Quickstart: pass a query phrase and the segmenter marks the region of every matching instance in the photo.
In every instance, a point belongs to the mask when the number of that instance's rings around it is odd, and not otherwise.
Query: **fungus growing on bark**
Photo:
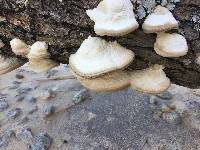
[[[160,93],[166,90],[170,87],[170,81],[166,76],[165,72],[163,71],[164,67],[160,65],[155,65],[146,69],[141,70],[132,72],[131,75],[131,87],[136,90],[141,92],[151,94],[155,94]]]
[[[125,71],[119,70],[120,71],[115,71],[104,75],[96,78],[88,79],[79,76],[74,72],[73,71],[71,72],[75,75],[82,85],[91,90],[98,92],[112,92],[125,89],[126,88],[130,86],[129,73]]]
[[[0,55],[0,75],[5,74],[14,70],[22,65],[24,63],[20,62],[17,58],[5,58],[4,56]]]
[[[30,51],[30,46],[28,45],[23,41],[17,38],[14,38],[14,39],[10,41],[11,48],[13,52],[17,55],[19,55],[25,57],[27,56]]]
[[[2,40],[0,40],[0,48],[4,47],[4,42],[3,44]]]
[[[160,55],[164,57],[180,57],[186,55],[188,51],[188,47],[186,39],[182,35],[175,33],[171,34],[167,33],[159,33],[158,32],[156,41],[154,45],[154,49],[158,55]]]
[[[129,65],[133,60],[134,58],[134,54],[132,51],[125,48],[121,46],[116,42],[107,42],[104,40],[100,38],[94,37],[90,37],[84,41],[81,46],[76,53],[71,55],[69,59],[69,64],[72,70],[77,74],[82,77],[89,78],[93,78],[109,72],[110,72],[123,69]]]
[[[28,55],[29,63],[28,63],[30,68],[34,71],[37,72],[41,72],[46,71],[50,69],[59,65],[59,64],[54,61],[50,59],[50,55],[48,51],[47,52],[48,46],[45,42],[43,42],[37,41],[39,42],[35,42],[31,47],[31,49]]]
[[[133,11],[133,6],[130,0],[104,0],[97,6],[99,7],[92,9],[94,10],[87,10],[86,12],[90,19],[94,21],[95,23],[94,29],[96,33],[97,34],[101,36],[107,35],[110,36],[121,36],[129,33],[137,29],[139,26],[135,18],[135,15]]]
[[[178,28],[178,24],[177,20],[173,17],[172,13],[166,8],[161,6],[157,6],[152,14],[149,15],[146,19],[142,26],[143,29],[145,33],[154,33],[166,31],[176,28]]]

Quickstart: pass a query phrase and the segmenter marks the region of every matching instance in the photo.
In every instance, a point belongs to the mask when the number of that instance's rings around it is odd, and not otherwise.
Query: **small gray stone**
[[[28,113],[28,114],[32,114],[38,110],[38,107],[36,105],[32,107]]]
[[[73,99],[72,99],[75,104],[79,103],[83,101],[89,97],[89,94],[87,89],[83,89],[81,90],[77,93],[74,95]]]
[[[50,147],[53,141],[53,139],[46,133],[41,133],[37,134],[35,137],[34,135],[33,142],[33,143],[28,146],[28,150],[48,150]]]
[[[23,89],[19,89],[16,91],[20,94],[26,94],[32,90],[32,88],[21,88]]]
[[[19,108],[16,108],[9,110],[6,115],[9,119],[14,119],[20,115],[21,109]]]
[[[173,96],[169,91],[164,91],[166,92],[163,92],[159,94],[155,95],[158,97],[164,100],[170,100],[174,97]]]
[[[179,114],[175,112],[172,112],[168,113],[163,113],[163,116],[162,116],[164,120],[166,120],[168,123],[179,124],[181,123],[181,119]]]
[[[16,138],[21,141],[30,141],[31,140],[33,136],[32,135],[31,129],[27,127],[23,127],[19,129],[16,131]]]
[[[30,103],[34,103],[38,100],[34,97],[30,96],[27,96],[26,95],[25,100]]]
[[[3,111],[9,107],[9,106],[8,102],[4,100],[0,100],[0,112]]]
[[[44,117],[48,117],[53,114],[55,113],[55,106],[51,105],[45,105],[43,108],[43,112],[42,112]]]
[[[17,74],[14,76],[18,79],[23,79],[25,77],[21,74]]]
[[[51,89],[49,89],[45,91],[42,96],[42,99],[47,100],[52,99],[50,98],[55,98],[56,96],[56,92]]]

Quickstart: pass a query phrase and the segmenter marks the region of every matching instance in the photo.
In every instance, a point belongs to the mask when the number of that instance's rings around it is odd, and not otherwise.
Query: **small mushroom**
[[[5,44],[1,41],[3,40],[0,40],[0,48],[4,47]]]
[[[175,33],[171,34],[167,33],[159,33],[158,32],[156,41],[154,45],[154,49],[158,55],[165,57],[180,57],[186,55],[188,51],[188,47],[186,39],[182,35]]]
[[[119,70],[120,71],[115,71],[104,75],[96,78],[90,79],[86,79],[79,76],[77,74],[72,71],[73,74],[75,75],[82,85],[89,89],[93,91],[100,92],[112,92],[124,89],[130,86],[130,81],[129,74],[128,72]]]
[[[95,23],[94,29],[96,33],[97,34],[101,36],[107,35],[110,36],[122,36],[127,34],[135,30],[139,27],[139,25],[135,18],[135,15],[133,11],[133,6],[130,0],[103,0],[97,7],[92,10],[87,10],[86,12],[90,19],[94,21]]]
[[[134,54],[132,51],[125,48],[121,46],[116,42],[107,42],[104,40],[100,38],[94,37],[90,37],[84,41],[81,46],[76,53],[71,55],[69,59],[69,64],[71,69],[77,74],[82,77],[87,78],[93,78],[104,74],[110,72],[117,70],[121,70],[128,66],[133,60],[134,58]]]
[[[0,75],[5,74],[14,70],[24,64],[21,62],[16,58],[5,58],[4,56],[0,55]]]
[[[148,16],[144,22],[144,25],[143,23],[142,27],[145,33],[154,33],[167,31],[175,28],[178,28],[178,22],[173,16],[171,12],[166,8],[159,5],[159,6],[156,7],[153,13]]]
[[[10,41],[11,48],[13,52],[17,55],[19,55],[25,57],[27,56],[30,51],[30,46],[28,45],[23,41],[17,38],[14,38],[14,39]]]
[[[166,90],[170,87],[171,84],[169,79],[166,76],[165,72],[163,71],[164,67],[160,65],[155,65],[151,67],[143,70],[135,71],[131,73],[131,87],[136,90],[144,93],[153,94],[157,94],[162,92]]]
[[[58,63],[57,63],[50,59],[50,55],[48,51],[47,52],[48,46],[45,42],[43,42],[37,41],[39,42],[35,42],[31,47],[31,49],[28,55],[29,62],[28,64],[31,69],[36,72],[41,72],[46,71],[54,67],[58,66]]]

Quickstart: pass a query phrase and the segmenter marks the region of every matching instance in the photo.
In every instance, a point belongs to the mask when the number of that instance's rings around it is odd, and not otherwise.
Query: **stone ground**
[[[9,150],[79,150],[196,150],[200,149],[200,89],[193,90],[173,85],[168,91],[158,95],[145,95],[129,89],[113,93],[96,93],[91,91],[87,91],[76,79],[58,80],[60,78],[71,75],[66,65],[61,65],[60,67],[52,69],[47,73],[43,73],[37,74],[29,70],[24,66],[8,74],[1,76],[0,81],[0,149]]]

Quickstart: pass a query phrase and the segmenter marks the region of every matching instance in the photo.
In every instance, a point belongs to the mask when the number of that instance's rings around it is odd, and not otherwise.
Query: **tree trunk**
[[[14,37],[18,37],[26,42],[30,44],[38,40],[45,41],[49,44],[49,51],[51,54],[53,59],[59,62],[66,63],[68,62],[68,58],[70,54],[76,52],[84,39],[91,35],[96,36],[93,30],[93,26],[94,24],[85,13],[86,10],[97,6],[100,0],[63,0],[62,2],[57,0],[0,0],[0,39],[7,45],[1,49],[0,53],[6,56],[13,56],[8,42]],[[200,86],[200,67],[195,62],[196,55],[200,49],[200,40],[199,36],[200,26],[200,0],[181,0],[176,6],[173,12],[174,16],[180,21],[180,28],[176,31],[184,35],[187,39],[190,50],[187,56],[179,58],[164,58],[159,56],[154,52],[153,47],[156,35],[154,34],[144,34],[141,29],[138,30],[126,36],[113,38],[109,37],[102,37],[108,40],[117,40],[122,45],[134,51],[136,55],[136,59],[130,67],[133,69],[140,69],[145,68],[151,64],[161,64],[165,66],[165,71],[173,83],[193,88]],[[142,2],[145,7],[148,8],[146,0],[137,0],[137,4],[133,2],[135,9],[134,11],[138,10],[138,1]],[[144,20],[144,19],[138,19],[140,26]],[[164,3],[164,1],[158,0],[157,4]],[[148,15],[146,8],[144,16]],[[173,0],[170,4],[176,0]]]

